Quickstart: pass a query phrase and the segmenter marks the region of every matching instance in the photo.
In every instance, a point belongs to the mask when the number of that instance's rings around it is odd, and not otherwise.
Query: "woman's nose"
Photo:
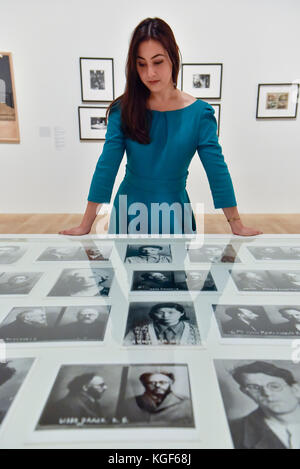
[[[149,79],[154,77],[155,76],[155,72],[154,67],[150,66],[149,65],[147,70]]]

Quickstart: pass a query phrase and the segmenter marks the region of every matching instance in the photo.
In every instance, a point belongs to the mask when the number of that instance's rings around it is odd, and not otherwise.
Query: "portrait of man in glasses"
[[[240,391],[250,398],[258,406],[255,410],[244,417],[230,421],[230,428],[233,442],[236,449],[300,449],[300,387],[290,370],[264,361],[256,361],[249,364],[236,367],[232,373],[232,377],[239,385]]]

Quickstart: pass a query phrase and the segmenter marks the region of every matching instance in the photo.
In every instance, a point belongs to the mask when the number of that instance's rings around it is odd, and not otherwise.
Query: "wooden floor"
[[[78,225],[82,218],[82,214],[2,214],[0,217],[0,234],[56,234],[61,230],[70,228]],[[253,227],[262,230],[264,234],[300,234],[300,214],[246,214],[241,216],[244,225]],[[208,234],[230,234],[231,230],[223,214],[209,214],[204,216],[204,232]],[[97,217],[90,234],[95,234],[97,222],[101,220],[103,226],[102,218],[106,215],[102,215]]]

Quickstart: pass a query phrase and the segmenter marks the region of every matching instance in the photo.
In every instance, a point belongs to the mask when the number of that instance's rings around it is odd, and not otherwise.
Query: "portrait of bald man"
[[[23,339],[30,341],[46,340],[49,336],[49,331],[46,310],[44,307],[25,307],[16,313],[14,320],[6,324],[0,323],[0,338],[7,342],[12,341],[17,341]]]
[[[72,315],[66,313],[64,316],[68,316],[71,320],[71,322],[64,323],[64,322],[60,322],[55,329],[56,329],[56,337],[60,340],[103,340],[104,338],[110,307],[108,306],[101,306],[83,306],[76,308],[77,310],[72,313]],[[66,319],[63,316],[63,321]]]

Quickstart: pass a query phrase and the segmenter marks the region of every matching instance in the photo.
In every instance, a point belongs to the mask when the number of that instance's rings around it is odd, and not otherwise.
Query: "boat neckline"
[[[148,110],[152,112],[165,113],[176,112],[181,111],[187,109],[191,107],[197,102],[200,100],[196,99],[197,100],[187,106],[185,106],[185,107],[173,110],[169,110],[163,111],[148,109]]]

